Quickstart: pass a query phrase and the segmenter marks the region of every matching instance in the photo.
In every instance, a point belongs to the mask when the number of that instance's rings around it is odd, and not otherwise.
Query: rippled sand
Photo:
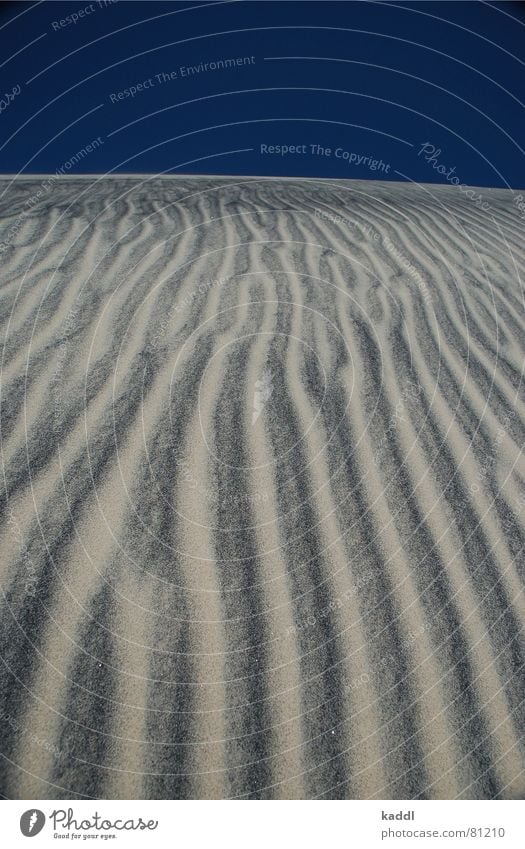
[[[509,191],[482,190],[491,212],[484,212],[457,188],[372,182],[226,178],[66,178],[51,182],[36,178],[0,181],[1,459],[2,463],[0,652],[2,704],[0,716],[1,792],[9,798],[511,798],[525,795],[524,560],[524,304],[520,278],[525,265],[524,226]]]

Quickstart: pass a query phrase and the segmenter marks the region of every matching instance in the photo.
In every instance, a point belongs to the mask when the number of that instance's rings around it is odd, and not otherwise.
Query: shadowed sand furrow
[[[265,788],[272,783],[270,762],[272,734],[264,680],[267,668],[265,620],[261,613],[262,598],[258,587],[262,576],[254,529],[254,511],[250,504],[247,471],[249,464],[243,427],[245,403],[245,368],[251,344],[248,333],[257,328],[262,306],[255,304],[249,308],[246,321],[241,328],[240,339],[235,345],[235,356],[230,355],[224,368],[223,385],[215,409],[213,451],[217,460],[215,467],[216,493],[216,556],[220,565],[222,598],[225,618],[230,621],[226,637],[225,678],[229,685],[227,762],[229,766],[229,781],[232,796],[247,795],[256,799],[266,795]]]
[[[507,798],[525,795],[525,559],[524,370],[523,226],[510,191],[485,189],[492,212],[485,214],[453,187],[335,181],[199,177],[58,179],[42,200],[32,201],[42,183],[37,177],[0,180],[1,463],[0,793],[11,798]]]
[[[57,738],[60,755],[51,772],[52,784],[71,788],[75,775],[81,774],[81,781],[77,783],[75,793],[97,798],[105,795],[105,770],[109,757],[108,736],[110,732],[115,692],[115,679],[113,667],[115,659],[112,626],[114,618],[114,599],[111,587],[107,584],[99,592],[86,612],[84,627],[72,665],[70,691],[65,701],[64,712],[66,718],[62,723]],[[74,726],[69,720],[72,716],[76,717]]]

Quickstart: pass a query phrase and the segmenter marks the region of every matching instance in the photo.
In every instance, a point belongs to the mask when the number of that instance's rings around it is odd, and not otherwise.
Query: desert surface
[[[524,222],[509,190],[482,189],[485,207],[457,187],[399,183],[240,177],[5,177],[0,180],[1,465],[0,562],[0,792],[9,799],[80,798],[499,799],[525,796],[524,400]]]

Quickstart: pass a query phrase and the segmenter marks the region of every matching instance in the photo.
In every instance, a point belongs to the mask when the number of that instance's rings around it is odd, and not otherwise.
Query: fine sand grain
[[[508,191],[484,188],[488,213],[455,187],[369,182],[200,177],[63,178],[51,183],[36,177],[0,180],[1,463],[0,736],[1,793],[8,798],[512,798],[525,796],[524,422],[524,225]]]

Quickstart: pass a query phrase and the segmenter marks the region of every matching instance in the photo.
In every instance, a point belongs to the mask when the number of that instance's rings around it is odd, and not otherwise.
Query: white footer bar
[[[115,801],[111,800],[75,801],[9,801],[2,802],[1,813],[2,845],[32,847],[84,845],[113,846],[123,849],[128,846],[168,847],[227,847],[231,849],[325,849],[365,849],[379,847],[429,847],[482,846],[486,849],[523,849],[525,845],[525,801],[316,801]]]

